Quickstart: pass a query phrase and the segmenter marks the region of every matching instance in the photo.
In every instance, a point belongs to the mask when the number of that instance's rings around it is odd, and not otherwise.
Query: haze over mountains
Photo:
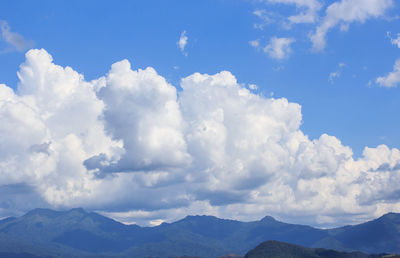
[[[18,218],[8,218],[0,221],[0,252],[29,253],[33,255],[46,256],[113,256],[145,257],[150,256],[166,257],[188,255],[206,257],[214,257],[230,253],[234,253],[242,255],[259,244],[267,240],[275,240],[299,245],[307,247],[317,247],[348,251],[356,250],[368,253],[400,253],[400,214],[390,213],[372,221],[357,225],[324,230],[302,225],[289,224],[278,221],[268,216],[259,221],[245,222],[221,219],[210,216],[189,216],[181,220],[171,223],[164,223],[155,227],[140,227],[136,225],[126,225],[93,212],[87,212],[82,209],[74,209],[67,211],[56,211],[45,209],[35,209]]]

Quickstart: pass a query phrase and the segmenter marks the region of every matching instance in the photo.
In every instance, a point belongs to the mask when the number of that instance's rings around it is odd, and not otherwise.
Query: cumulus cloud
[[[318,12],[321,8],[322,6],[318,0],[268,0],[269,3],[280,4],[295,5],[298,9],[302,10],[299,14],[291,16],[288,17],[289,22],[294,24],[299,23],[314,23],[316,20],[318,16]]]
[[[106,78],[106,86],[99,90],[98,95],[105,105],[104,113],[105,127],[108,133],[115,139],[124,141],[124,154],[117,167],[112,169],[119,171],[145,170],[166,167],[183,167],[190,160],[190,156],[187,152],[183,132],[183,123],[181,113],[178,105],[176,88],[166,82],[164,78],[158,75],[153,68],[135,71],[131,70],[130,61],[124,60],[112,65],[111,69]]]
[[[17,33],[11,31],[11,29],[9,25],[6,21],[0,21],[1,38],[6,42],[14,49],[18,51],[23,51],[33,46],[33,42],[30,40],[25,39],[23,36]]]
[[[400,180],[400,150],[383,145],[373,148],[366,147],[361,157],[354,160],[352,150],[335,137],[324,134],[312,140],[300,130],[302,119],[301,106],[284,98],[267,98],[249,91],[227,70],[213,75],[195,73],[182,79],[180,93],[152,68],[134,70],[127,60],[114,63],[107,75],[92,81],[86,81],[83,76],[69,67],[62,67],[53,63],[52,58],[45,50],[31,50],[26,55],[26,60],[20,67],[18,74],[20,81],[15,91],[3,83],[0,87],[0,216],[11,215],[36,206],[59,208],[79,206],[108,214],[125,222],[151,225],[180,218],[188,214],[210,214],[221,217],[248,220],[258,219],[269,214],[281,219],[291,218],[292,214],[304,218],[303,223],[326,226],[354,222],[360,217],[371,218],[389,211],[399,211],[398,187]],[[31,200],[30,206],[26,206],[22,199]]]
[[[376,18],[382,16],[388,8],[392,6],[393,4],[392,0],[342,0],[339,2],[335,2],[328,6],[326,10],[326,14],[322,21],[318,26],[313,34],[309,35],[312,42],[314,51],[320,51],[324,49],[326,44],[326,36],[329,31],[337,25],[341,25],[342,30],[347,30],[350,23],[355,22],[360,22],[362,23],[371,18]]]
[[[114,148],[122,148],[121,143],[115,142],[105,134],[104,125],[99,119],[104,107],[103,102],[97,98],[94,90],[95,84],[84,81],[83,76],[74,71],[69,67],[63,68],[52,63],[52,58],[45,50],[31,50],[26,55],[26,61],[21,65],[18,74],[20,80],[16,92],[4,85],[1,85],[0,110],[2,123],[0,127],[1,135],[1,148],[0,175],[2,182],[7,184],[24,183],[37,186],[38,190],[49,203],[68,203],[70,199],[79,198],[89,192],[92,185],[89,181],[92,176],[83,165],[83,161],[92,156],[102,153],[111,159],[114,154]]]
[[[185,48],[188,42],[188,38],[186,34],[186,30],[184,30],[181,34],[179,39],[177,43],[178,48],[179,48],[184,55],[187,55],[186,51],[185,53]]]
[[[265,46],[264,51],[267,54],[272,58],[277,59],[284,59],[288,57],[292,51],[291,48],[291,44],[295,42],[295,38],[284,38],[272,37],[269,42],[269,44]]]
[[[389,87],[387,88],[395,87],[399,84],[400,80],[400,59],[397,59],[394,65],[393,70],[393,71],[389,73],[385,76],[378,77],[376,80],[376,83],[383,87]]]

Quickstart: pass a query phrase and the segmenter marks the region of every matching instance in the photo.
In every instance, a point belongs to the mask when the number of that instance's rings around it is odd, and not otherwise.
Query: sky
[[[331,227],[362,222],[390,212],[400,212],[400,120],[398,116],[400,108],[400,3],[393,0],[303,0],[101,1],[16,1],[4,0],[0,9],[0,217],[17,216],[37,206],[59,210],[80,207],[106,215],[122,222],[150,226],[183,218],[188,215],[203,214],[246,221],[258,220],[268,214],[282,221],[322,227]]]

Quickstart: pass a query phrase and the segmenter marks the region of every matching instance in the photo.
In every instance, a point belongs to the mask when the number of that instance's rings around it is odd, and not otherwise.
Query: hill
[[[245,258],[306,258],[370,258],[389,257],[398,258],[399,256],[394,256],[382,254],[374,255],[370,255],[360,252],[342,252],[329,249],[317,248],[309,248],[297,245],[276,241],[271,240],[262,243],[255,248],[249,251],[245,256]]]

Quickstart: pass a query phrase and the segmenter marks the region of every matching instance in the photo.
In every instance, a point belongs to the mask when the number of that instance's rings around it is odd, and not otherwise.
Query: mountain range
[[[290,224],[278,221],[268,216],[258,221],[250,222],[242,222],[233,220],[221,219],[211,216],[189,216],[181,220],[171,223],[166,223],[153,227],[142,227],[135,225],[126,225],[101,215],[78,208],[66,211],[55,211],[47,209],[35,209],[18,218],[9,218],[0,220],[0,257],[7,257],[3,254],[25,255],[9,257],[106,257],[114,256],[123,257],[173,257],[186,255],[204,257],[215,257],[232,253],[240,255],[244,255],[250,250],[266,240],[275,240],[312,248],[321,248],[334,249],[342,251],[361,251],[367,253],[400,253],[400,214],[389,213],[377,219],[362,224],[331,229],[320,229],[302,225]]]

